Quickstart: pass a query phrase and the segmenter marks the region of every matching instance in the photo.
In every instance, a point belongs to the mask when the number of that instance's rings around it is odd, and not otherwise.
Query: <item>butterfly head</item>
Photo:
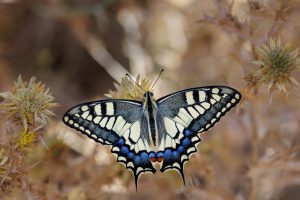
[[[152,92],[150,91],[146,91],[148,92],[145,92],[143,96],[144,96],[144,102],[146,103],[150,102],[148,103],[153,103],[155,101],[153,96],[154,96]]]

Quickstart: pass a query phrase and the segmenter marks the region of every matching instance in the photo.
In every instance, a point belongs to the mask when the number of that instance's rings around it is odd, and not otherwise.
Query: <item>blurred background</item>
[[[298,90],[290,90],[289,95],[277,91],[269,93],[265,84],[258,84],[248,77],[256,68],[252,61],[259,59],[258,48],[267,42],[269,37],[281,38],[283,43],[291,43],[294,49],[299,47],[300,26],[300,0],[201,0],[4,0],[0,0],[0,91],[10,91],[18,76],[22,75],[23,80],[28,81],[33,75],[49,88],[59,106],[54,109],[55,116],[47,125],[26,154],[18,154],[16,161],[22,156],[26,158],[22,166],[6,162],[12,154],[3,149],[1,156],[8,158],[0,160],[0,175],[7,174],[6,178],[1,179],[0,199],[67,199],[71,200],[106,199],[235,199],[239,200],[300,199],[300,145],[299,128],[300,116]],[[198,151],[185,166],[186,186],[183,186],[180,176],[173,172],[142,175],[139,182],[139,193],[135,192],[133,175],[116,161],[109,148],[97,144],[67,127],[61,121],[61,117],[70,107],[83,102],[104,98],[109,90],[115,90],[114,83],[118,83],[128,72],[134,77],[140,76],[152,81],[159,73],[162,68],[166,70],[154,88],[155,97],[158,98],[172,92],[191,87],[210,85],[226,85],[241,91],[244,98],[240,104],[223,118],[214,128],[201,136],[202,141],[198,146]],[[0,142],[3,148],[9,143],[9,139],[2,139],[7,132],[7,120],[2,116],[0,120],[1,129]],[[300,80],[299,73],[294,73],[294,78]],[[10,173],[5,172],[11,166]]]

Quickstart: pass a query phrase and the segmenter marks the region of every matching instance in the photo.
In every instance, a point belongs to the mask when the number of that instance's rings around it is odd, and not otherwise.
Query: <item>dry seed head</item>
[[[0,108],[3,113],[11,120],[17,124],[23,124],[24,132],[28,132],[28,127],[30,126],[35,129],[42,126],[46,125],[46,124],[50,117],[55,114],[50,110],[58,105],[52,101],[54,101],[53,96],[49,93],[49,88],[46,89],[45,85],[40,82],[36,82],[36,78],[32,77],[29,82],[24,82],[20,75],[17,80],[14,84],[12,92],[6,92],[0,93],[0,95],[4,100],[0,104]]]
[[[254,72],[253,74],[258,81],[258,83],[267,84],[270,91],[277,89],[281,91],[286,92],[287,85],[298,85],[298,82],[292,77],[292,73],[300,69],[300,60],[298,56],[298,49],[293,50],[290,43],[287,43],[283,45],[280,38],[276,40],[272,38],[269,38],[268,43],[261,46],[261,47],[257,48],[258,60],[253,61],[252,63],[259,66]]]
[[[139,100],[141,101],[143,100],[145,91],[149,91],[151,86],[151,82],[148,80],[144,78],[141,78],[141,76],[139,74],[136,79],[136,83],[126,76],[122,78],[120,85],[116,85],[116,91],[109,91],[109,94],[106,95],[107,97],[119,99]],[[139,86],[136,84],[137,82],[139,85]]]

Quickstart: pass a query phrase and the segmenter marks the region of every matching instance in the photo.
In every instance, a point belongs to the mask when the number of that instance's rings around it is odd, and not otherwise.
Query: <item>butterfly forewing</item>
[[[122,163],[134,173],[136,182],[140,174],[147,171],[156,172],[151,163],[149,156],[153,154],[149,145],[148,130],[148,126],[141,102],[122,100],[102,100],[104,101],[99,101],[81,104],[72,108],[64,115],[63,120],[65,124],[77,130],[98,142],[103,144],[112,145],[112,153],[116,154],[118,162]]]
[[[161,136],[160,145],[160,152],[164,160],[161,171],[163,171],[170,169],[177,169],[183,177],[183,165],[189,158],[192,153],[196,152],[196,146],[200,139],[197,134],[207,130],[213,126],[220,118],[240,101],[241,96],[239,92],[231,88],[222,86],[213,86],[211,87],[204,87],[185,90],[171,94],[158,100],[159,121],[163,122],[159,125],[159,132],[163,132],[167,133]]]

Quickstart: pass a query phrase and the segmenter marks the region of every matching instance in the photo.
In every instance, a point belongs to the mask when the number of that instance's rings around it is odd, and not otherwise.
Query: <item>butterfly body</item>
[[[107,145],[111,145],[111,150],[117,157],[117,161],[123,164],[132,171],[135,177],[136,187],[140,173],[149,172],[155,173],[154,163],[160,163],[162,172],[171,169],[177,170],[181,175],[184,181],[184,176],[183,171],[184,165],[189,159],[192,153],[196,152],[197,145],[200,141],[198,134],[207,130],[213,126],[222,116],[239,102],[241,97],[240,93],[231,88],[223,86],[208,86],[183,90],[155,100],[151,92],[146,92],[142,101],[136,101],[120,99],[112,99],[90,102],[78,105],[72,108],[64,115],[63,120],[65,124],[81,132],[97,142]]]

